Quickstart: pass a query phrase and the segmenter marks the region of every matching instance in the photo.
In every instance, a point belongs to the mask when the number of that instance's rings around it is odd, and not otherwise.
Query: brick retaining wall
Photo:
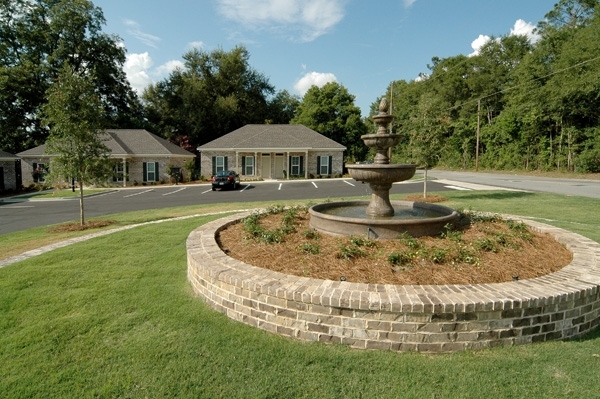
[[[188,276],[195,292],[211,306],[231,318],[268,331],[301,340],[344,343],[356,348],[432,352],[451,352],[503,345],[512,345],[580,337],[600,325],[600,244],[577,234],[541,223],[510,217],[524,222],[537,231],[551,234],[574,254],[572,262],[560,271],[535,279],[493,284],[422,286],[408,285],[404,286],[355,283],[297,277],[252,266],[229,257],[218,246],[214,236],[222,229],[248,214],[230,216],[204,225],[192,232],[187,240]]]

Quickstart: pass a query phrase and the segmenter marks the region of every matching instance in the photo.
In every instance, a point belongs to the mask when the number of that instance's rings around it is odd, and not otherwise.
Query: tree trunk
[[[84,209],[83,188],[83,182],[80,181],[79,183],[80,191],[80,222],[81,226],[85,226]]]
[[[427,165],[424,170],[424,186],[423,197],[426,198],[427,198]]]

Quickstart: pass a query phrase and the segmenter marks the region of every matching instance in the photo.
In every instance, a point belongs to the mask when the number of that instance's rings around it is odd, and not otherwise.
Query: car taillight
[[[213,175],[212,180],[213,182],[217,180],[216,179]]]
[[[233,179],[233,177],[232,176],[228,176],[227,180],[230,181],[234,180]]]

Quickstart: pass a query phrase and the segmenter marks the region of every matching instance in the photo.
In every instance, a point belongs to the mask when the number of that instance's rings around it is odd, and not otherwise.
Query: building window
[[[291,156],[290,167],[290,175],[293,176],[298,176],[302,174],[302,157],[300,156]]]
[[[255,160],[254,156],[246,156],[242,158],[242,174],[245,175],[254,175],[254,168],[255,164],[254,160]]]
[[[32,173],[33,181],[37,183],[44,183],[45,181],[45,175],[47,174],[47,170],[44,163],[33,163],[33,169]]]
[[[317,167],[319,175],[327,175],[331,174],[332,161],[332,157],[330,156],[318,156],[318,163]]]
[[[159,166],[158,162],[144,162],[143,165],[143,177],[145,182],[154,182],[158,181],[159,173]]]
[[[114,169],[113,182],[123,182],[125,178],[128,182],[129,180],[129,162],[126,162],[125,168],[125,172],[123,166],[123,162],[117,162],[115,165]]]
[[[218,172],[227,170],[228,166],[227,156],[213,156],[212,159],[212,170],[214,176],[217,172]]]

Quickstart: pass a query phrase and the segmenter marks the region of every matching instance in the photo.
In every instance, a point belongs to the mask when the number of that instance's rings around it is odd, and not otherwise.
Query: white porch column
[[[237,173],[241,174],[239,168],[239,153],[240,152],[236,151],[236,164],[235,169]]]
[[[258,176],[258,152],[255,151],[254,154],[254,169],[253,174],[254,172],[254,177]]]
[[[286,179],[289,180],[290,178],[291,171],[290,158],[290,151],[286,152],[286,159],[285,161],[287,165],[287,174]]]
[[[308,150],[306,150],[304,159],[305,157],[304,163],[305,163],[304,167],[305,173],[305,179],[308,178],[308,158],[309,154]]]
[[[127,187],[127,160],[124,156],[122,160],[123,164],[123,187]]]

